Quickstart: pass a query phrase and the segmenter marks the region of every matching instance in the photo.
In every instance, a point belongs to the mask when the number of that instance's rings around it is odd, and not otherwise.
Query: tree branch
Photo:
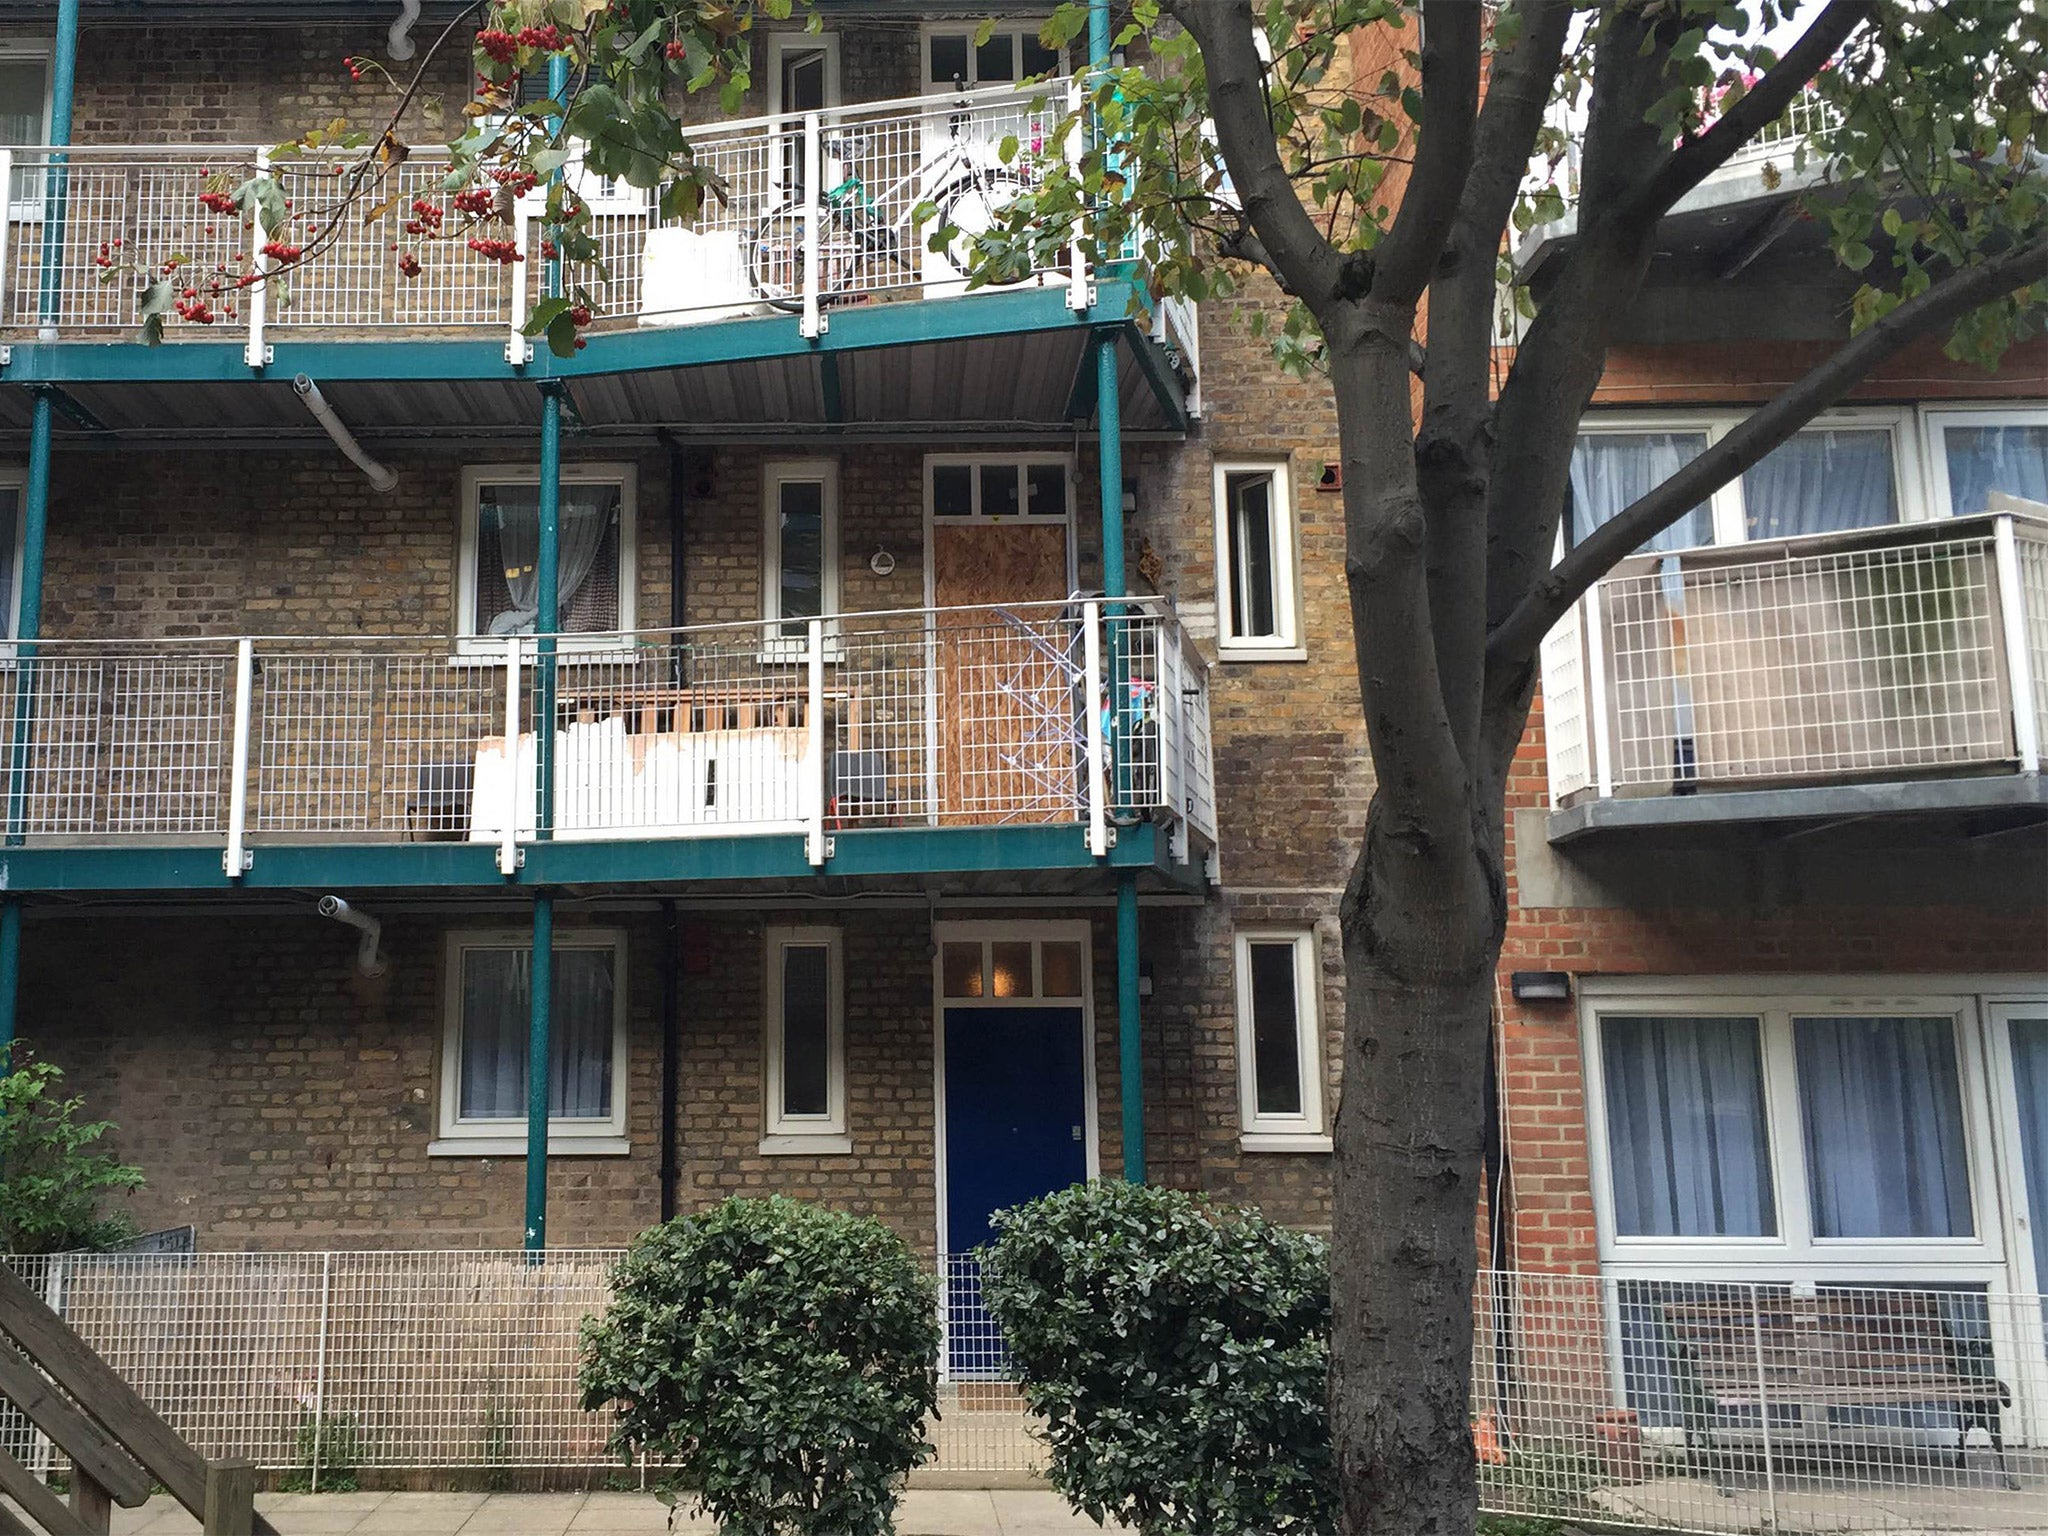
[[[1218,144],[1247,217],[1275,276],[1319,313],[1336,297],[1343,263],[1305,209],[1279,157],[1268,114],[1264,71],[1252,35],[1252,8],[1242,0],[1176,0],[1171,9],[1189,29],[1201,51]]]
[[[1469,0],[1426,0],[1422,18],[1421,80],[1422,108],[1413,171],[1403,191],[1392,227],[1376,249],[1370,297],[1392,308],[1411,309],[1420,299],[1452,228],[1471,164],[1479,97],[1482,11]]]
[[[1495,672],[1520,668],[1533,656],[1544,635],[1601,576],[1643,543],[1779,446],[1821,411],[1838,401],[1876,365],[1913,341],[2008,293],[2048,277],[2048,240],[2044,238],[1952,275],[1880,318],[1771,401],[1755,411],[1709,449],[1595,531],[1540,580],[1488,638],[1488,660]]]
[[[1740,100],[1702,133],[1681,143],[1622,201],[1616,215],[1631,222],[1654,223],[1677,202],[1781,116],[1810,81],[1860,27],[1874,19],[1877,8],[1873,0],[1833,0],[1800,37]]]

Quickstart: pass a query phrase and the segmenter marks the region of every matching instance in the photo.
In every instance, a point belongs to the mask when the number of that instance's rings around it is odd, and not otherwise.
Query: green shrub
[[[303,1413],[295,1435],[296,1467],[279,1481],[281,1492],[349,1492],[358,1489],[357,1471],[363,1456],[363,1436],[357,1419],[348,1413],[320,1415],[309,1409]]]
[[[619,1412],[609,1448],[625,1457],[641,1453],[668,1464],[671,1489],[690,1488],[728,1536],[885,1536],[892,1530],[896,1482],[933,1453],[924,1426],[936,1407],[939,1332],[935,1283],[898,1237],[873,1219],[853,1218],[780,1196],[764,1200],[736,1199],[642,1233],[615,1275],[614,1299],[602,1317],[585,1322],[581,1387],[584,1408]]]
[[[1336,1528],[1336,1501],[1326,1389],[1329,1326],[1328,1253],[1322,1241],[1269,1224],[1262,1217],[1161,1188],[1103,1182],[1080,1185],[997,1215],[995,1241],[984,1251],[983,1296],[1006,1337],[1028,1405],[1046,1420],[1052,1482],[1074,1507],[1097,1520],[1117,1519],[1150,1536],[1319,1536]]]
[[[100,1203],[110,1192],[136,1189],[144,1183],[142,1172],[95,1148],[112,1123],[82,1121],[83,1099],[62,1097],[63,1072],[52,1063],[30,1060],[18,1044],[0,1048],[0,1161],[0,1251],[27,1254],[106,1249],[120,1246],[135,1236],[135,1223],[125,1211],[104,1212]]]

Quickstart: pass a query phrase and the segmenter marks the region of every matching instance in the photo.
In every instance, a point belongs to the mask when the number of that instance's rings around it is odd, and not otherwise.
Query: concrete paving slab
[[[987,1491],[913,1489],[905,1492],[899,1500],[896,1516],[898,1536],[989,1536],[1000,1529],[996,1515],[993,1495]]]

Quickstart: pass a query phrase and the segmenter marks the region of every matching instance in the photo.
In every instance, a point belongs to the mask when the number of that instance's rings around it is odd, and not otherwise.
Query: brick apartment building
[[[1342,1005],[1335,911],[1371,785],[1356,704],[1327,397],[1276,369],[1240,311],[1135,307],[1128,273],[1070,267],[969,296],[941,257],[844,258],[830,291],[798,294],[749,257],[808,181],[854,173],[888,225],[1031,111],[1002,84],[1058,67],[1022,17],[982,41],[941,7],[833,6],[823,32],[761,35],[746,120],[706,128],[733,201],[697,231],[663,229],[632,196],[603,188],[618,302],[573,364],[513,336],[540,260],[503,275],[439,247],[409,282],[367,237],[268,303],[140,347],[122,286],[97,283],[97,252],[234,251],[247,232],[199,208],[207,176],[369,98],[340,61],[386,54],[391,4],[87,5],[62,197],[45,171],[53,73],[47,7],[1,4],[0,126],[15,145],[0,321],[0,429],[9,434],[19,670],[3,917],[19,940],[18,1033],[58,1062],[150,1179],[136,1212],[212,1248],[515,1246],[526,1224],[526,1063],[536,922],[554,924],[548,1241],[602,1245],[729,1193],[787,1190],[886,1218],[930,1256],[970,1249],[995,1204],[1129,1164],[1311,1226],[1325,1221]],[[1887,1281],[2039,1291],[2048,1181],[2048,876],[2039,759],[2048,711],[2048,351],[2036,342],[1989,376],[1918,349],[1615,574],[1553,638],[1512,808],[1512,920],[1500,986],[1497,1266],[1656,1280]],[[1576,529],[1624,506],[1839,335],[1841,280],[1785,203],[1801,183],[1751,156],[1682,208],[1597,402],[1574,471]],[[544,439],[561,419],[557,655],[535,640]],[[417,143],[446,141],[467,95],[464,57],[412,109]],[[1518,258],[1537,291],[1570,223],[1533,232]],[[328,894],[381,925],[373,940],[319,912]],[[374,468],[359,468],[308,407],[318,397]],[[405,195],[438,196],[424,148]]]

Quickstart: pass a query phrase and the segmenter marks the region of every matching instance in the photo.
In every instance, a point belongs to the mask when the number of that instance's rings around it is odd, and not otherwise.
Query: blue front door
[[[1000,1371],[1003,1352],[979,1300],[978,1267],[966,1256],[990,1238],[991,1213],[1081,1181],[1088,1175],[1084,1124],[1089,1104],[1084,1070],[1083,1011],[1079,1006],[989,1007],[950,1005],[944,1011],[946,1199],[948,1274],[949,1363],[956,1378]]]

